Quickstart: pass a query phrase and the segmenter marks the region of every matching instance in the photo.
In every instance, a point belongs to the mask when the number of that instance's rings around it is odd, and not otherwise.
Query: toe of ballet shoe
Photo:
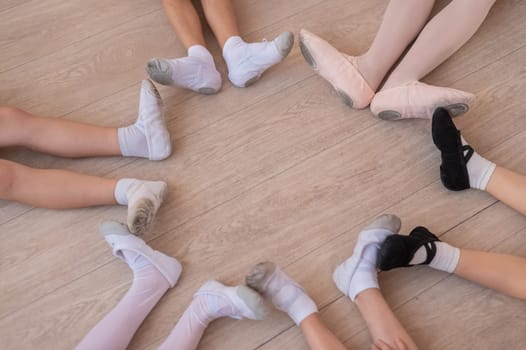
[[[351,108],[360,109],[367,107],[374,96],[374,92],[369,86],[355,65],[355,58],[341,53],[326,41],[312,33],[304,29],[300,30],[300,49],[306,61],[319,75],[330,83],[337,93],[343,102]]]
[[[280,55],[283,58],[287,57],[292,49],[294,42],[294,37],[293,33],[289,32],[284,32],[280,34],[273,40]]]

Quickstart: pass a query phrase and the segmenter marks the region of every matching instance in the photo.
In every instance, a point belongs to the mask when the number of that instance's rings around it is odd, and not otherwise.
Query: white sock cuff
[[[122,156],[126,157],[133,156],[133,155],[127,144],[126,139],[126,130],[124,130],[130,126],[127,126],[125,127],[118,128],[118,140],[120,149]]]
[[[380,289],[377,277],[377,274],[369,276],[359,276],[356,281],[352,281],[353,285],[350,286],[348,295],[350,299],[354,302],[357,296],[362,292],[368,289],[376,288],[374,289]]]
[[[127,178],[123,178],[118,180],[116,186],[115,185],[114,195],[115,199],[119,205],[128,205],[128,201],[127,194],[128,190],[132,184],[137,180],[135,179]]]
[[[486,160],[489,164],[488,166],[482,175],[480,179],[480,181],[477,187],[478,188],[485,191],[488,183],[496,167],[496,164],[486,159],[481,157],[482,159]]]
[[[299,326],[302,321],[313,313],[318,312],[318,308],[314,302],[307,294],[303,294],[293,303],[288,311],[288,314],[298,326]]]
[[[190,47],[187,52],[188,56],[198,57],[204,59],[210,60],[213,64],[213,57],[209,50],[205,47],[201,45],[197,44]]]
[[[453,248],[452,253],[452,257],[449,264],[447,265],[446,270],[449,273],[453,273],[455,270],[458,264],[460,257],[460,249],[456,247],[451,247]]]
[[[435,242],[437,251],[435,256],[428,266],[438,270],[444,271],[449,273],[453,273],[457,267],[460,256],[460,249],[452,246],[444,242]]]
[[[228,38],[224,45],[223,50],[223,55],[224,57],[226,53],[234,47],[240,44],[240,43],[244,43],[244,40],[239,36],[232,36]]]

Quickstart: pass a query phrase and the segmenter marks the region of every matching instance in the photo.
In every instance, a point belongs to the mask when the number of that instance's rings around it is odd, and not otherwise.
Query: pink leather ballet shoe
[[[458,116],[467,112],[474,101],[475,97],[473,94],[455,89],[428,85],[417,81],[412,81],[402,85],[381,91],[376,94],[372,100],[370,107],[373,114],[382,119],[387,120],[394,120],[410,118],[416,118],[431,119],[436,108],[441,107],[447,109],[452,116]]]
[[[370,87],[356,67],[356,58],[345,54],[341,53],[324,40],[304,29],[300,30],[300,49],[306,61],[317,73],[331,84],[345,104],[356,109],[361,109],[367,107],[374,96],[374,92]]]

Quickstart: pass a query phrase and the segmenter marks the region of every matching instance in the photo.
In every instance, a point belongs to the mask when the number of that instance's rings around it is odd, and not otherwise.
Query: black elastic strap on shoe
[[[462,150],[464,157],[466,165],[467,163],[471,158],[474,152],[474,149],[469,145],[467,144],[462,146]],[[468,152],[464,154],[465,151],[467,151]]]
[[[436,248],[435,241],[427,241],[429,242],[425,242],[422,246],[426,249],[426,260],[423,262],[418,265],[428,265],[434,258],[436,254],[437,249]]]

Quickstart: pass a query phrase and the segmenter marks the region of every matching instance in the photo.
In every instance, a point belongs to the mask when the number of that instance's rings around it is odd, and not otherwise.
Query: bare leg
[[[202,0],[203,9],[207,20],[217,39],[222,49],[229,37],[240,36],[235,15],[235,11],[231,0]]]
[[[345,348],[343,344],[339,340],[325,325],[321,319],[318,313],[313,313],[302,321],[300,324],[300,327],[311,349],[326,350],[344,350]]]
[[[526,177],[522,175],[497,165],[488,183],[486,191],[504,203],[523,214],[526,215]]]
[[[0,199],[12,200],[33,206],[58,209],[67,208],[75,208],[100,205],[113,205],[117,204],[114,193],[117,180],[85,175],[62,170],[49,170],[35,169],[5,160],[0,160]]]
[[[206,47],[206,45],[200,20],[195,8],[191,1],[192,0],[163,0],[162,2],[167,17],[177,36],[183,45],[187,50],[194,45],[201,45]]]
[[[433,7],[434,0],[391,0],[388,5],[381,26],[371,46],[367,52],[357,58],[357,62],[358,68],[372,89],[376,90],[389,70],[420,31],[425,24]]]
[[[116,128],[109,128],[75,122],[61,119],[37,117],[17,108],[4,107],[0,109],[0,147],[13,146],[23,146],[34,150],[48,153],[59,156],[67,157],[110,156],[121,155]]]
[[[418,80],[425,76],[453,54],[467,42],[479,28],[496,0],[454,0],[439,13],[426,25],[409,51],[385,83],[383,89],[391,88],[405,83],[409,81]]]
[[[373,288],[362,292],[356,297],[355,302],[366,323],[375,344],[381,341],[388,344],[393,348],[398,349],[418,349],[416,345],[388,306],[379,289]]]
[[[509,255],[461,249],[459,262],[454,272],[456,275],[508,295],[522,299],[526,299],[526,259],[519,257]]]

